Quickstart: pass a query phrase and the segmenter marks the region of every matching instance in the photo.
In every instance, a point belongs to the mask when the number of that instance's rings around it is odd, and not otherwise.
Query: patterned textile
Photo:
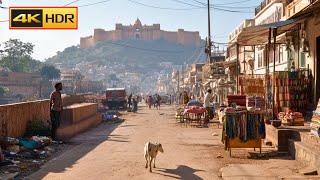
[[[226,112],[226,119],[224,123],[224,126],[223,131],[225,134],[229,139],[233,139],[237,137],[242,141],[245,142],[249,140],[253,140],[259,138],[265,138],[266,133],[264,121],[264,117],[262,114],[254,113],[250,113],[242,111],[240,112],[230,113]]]

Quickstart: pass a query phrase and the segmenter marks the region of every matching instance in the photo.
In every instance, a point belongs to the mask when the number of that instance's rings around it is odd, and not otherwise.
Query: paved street
[[[212,136],[213,132],[220,133],[216,126],[208,128],[189,128],[183,127],[174,121],[174,107],[167,106],[162,110],[158,111],[154,109],[150,110],[143,108],[136,114],[129,113],[124,115],[125,121],[120,124],[116,124],[112,125],[104,123],[97,127],[89,131],[74,138],[71,142],[75,144],[74,148],[66,152],[51,161],[30,177],[30,179],[118,179],[204,179],[219,179],[219,169],[231,163],[247,163],[262,164],[260,160],[250,160],[246,158],[246,153],[242,152],[239,156],[235,153],[236,158],[229,158],[220,141],[220,136]],[[163,143],[164,154],[159,154],[157,161],[157,168],[151,173],[144,168],[145,162],[143,154],[144,143],[148,141]],[[294,161],[284,160],[263,160],[265,166],[269,166],[271,172],[279,167],[283,164],[284,168],[277,173],[286,172],[288,176],[291,172],[290,167],[295,166]],[[269,172],[269,177],[273,174]],[[223,158],[218,157],[220,154]]]

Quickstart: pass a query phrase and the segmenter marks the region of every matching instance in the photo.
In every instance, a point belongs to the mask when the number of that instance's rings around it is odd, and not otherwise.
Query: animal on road
[[[152,168],[151,166],[153,160],[154,164],[153,162],[153,168],[157,167],[155,165],[155,163],[156,157],[159,151],[162,153],[164,152],[162,145],[159,143],[154,144],[150,142],[147,142],[145,145],[144,150],[144,154],[146,161],[145,169],[146,168],[148,168],[148,162],[149,164],[149,171],[152,172]]]

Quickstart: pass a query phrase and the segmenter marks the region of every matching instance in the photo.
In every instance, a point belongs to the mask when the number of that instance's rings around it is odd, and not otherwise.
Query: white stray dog
[[[152,168],[151,166],[153,160],[154,162],[153,166],[155,169],[155,163],[156,157],[158,153],[159,150],[162,154],[164,152],[161,144],[159,143],[153,144],[149,142],[148,141],[145,145],[144,150],[144,154],[146,161],[145,169],[146,168],[148,168],[148,161],[149,163],[149,169],[150,167],[149,171],[152,172]]]

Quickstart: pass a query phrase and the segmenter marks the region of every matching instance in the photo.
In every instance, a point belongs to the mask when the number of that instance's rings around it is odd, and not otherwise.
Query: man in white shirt
[[[208,89],[205,95],[204,100],[204,108],[206,108],[207,113],[206,115],[205,124],[209,123],[209,120],[213,118],[212,106],[211,108],[210,103],[212,100],[212,90],[210,89]]]
[[[212,90],[210,89],[208,89],[205,95],[204,100],[204,107],[206,108],[210,107],[210,103],[212,98]]]

